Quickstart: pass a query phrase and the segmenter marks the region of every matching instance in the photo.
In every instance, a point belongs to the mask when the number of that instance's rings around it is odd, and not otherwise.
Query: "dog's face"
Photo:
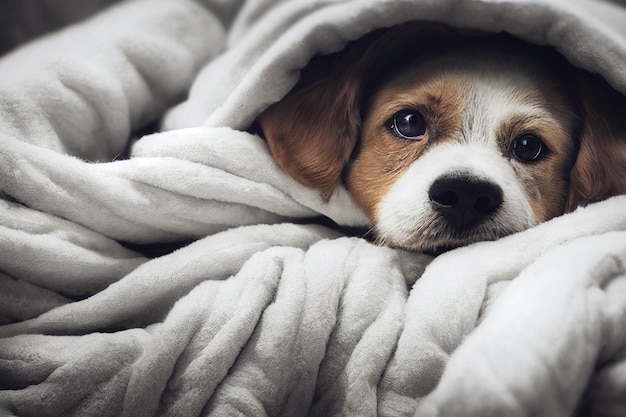
[[[389,78],[368,99],[363,115],[359,147],[346,171],[346,185],[356,201],[373,221],[378,239],[386,244],[420,250],[431,250],[462,245],[480,240],[492,240],[527,228],[564,212],[567,200],[569,173],[575,161],[577,147],[574,140],[580,129],[575,110],[541,66],[495,50],[482,50],[471,48],[423,57]]]
[[[274,156],[284,169],[304,184],[317,187],[327,198],[340,177],[357,203],[370,217],[377,240],[383,244],[415,250],[436,252],[482,240],[492,240],[530,227],[567,211],[577,204],[599,199],[626,191],[626,144],[621,140],[612,140],[618,131],[624,137],[625,123],[609,127],[605,120],[593,123],[585,104],[572,93],[576,87],[562,80],[562,73],[532,54],[512,52],[505,47],[482,40],[419,54],[418,58],[366,83],[364,70],[346,70],[307,85],[264,113],[259,120]],[[360,59],[374,60],[387,45],[379,42],[376,50],[358,51]],[[584,138],[602,136],[604,152]],[[610,169],[618,169],[618,175],[611,175]]]

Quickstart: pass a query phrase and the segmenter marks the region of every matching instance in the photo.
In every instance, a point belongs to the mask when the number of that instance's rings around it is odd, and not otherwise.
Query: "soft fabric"
[[[250,1],[129,0],[84,22],[29,44],[0,59],[0,260],[0,416],[560,416],[620,416],[626,414],[626,196],[619,196],[582,208],[518,234],[453,250],[437,257],[377,246],[346,231],[370,225],[342,187],[326,202],[279,170],[262,139],[245,131],[264,108],[286,95],[313,54],[334,52],[373,29],[412,20],[437,21],[459,27],[508,32],[528,41],[553,46],[574,64],[601,75],[619,91],[626,92],[626,10],[614,3],[595,1],[362,0],[342,1]],[[162,116],[162,132],[142,137],[141,132]]]

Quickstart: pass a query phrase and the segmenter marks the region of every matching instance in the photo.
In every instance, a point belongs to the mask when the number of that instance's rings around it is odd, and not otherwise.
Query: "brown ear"
[[[580,205],[584,205],[616,195],[626,194],[626,97],[612,89],[600,77],[591,77],[585,74],[578,78],[578,90],[582,101],[583,121],[579,152],[571,174],[571,182],[568,208],[569,212]]]
[[[377,80],[390,65],[397,65],[399,59],[408,59],[425,45],[433,44],[428,39],[450,37],[450,31],[438,25],[427,25],[405,24],[392,29],[375,31],[352,43],[342,52],[333,55],[316,57],[302,73],[300,81],[289,95],[263,112],[257,120],[274,157],[284,170],[301,183],[320,190],[324,199],[328,199],[337,185],[343,169],[355,147],[358,138],[361,120],[360,113],[362,91],[370,80]]]
[[[361,72],[351,65],[346,68],[336,68],[321,78],[303,87],[297,86],[295,91],[263,112],[257,119],[274,158],[283,169],[302,184],[319,189],[324,199],[330,198],[342,171],[356,143],[360,122],[359,105]],[[327,67],[338,67],[336,63],[328,63]]]

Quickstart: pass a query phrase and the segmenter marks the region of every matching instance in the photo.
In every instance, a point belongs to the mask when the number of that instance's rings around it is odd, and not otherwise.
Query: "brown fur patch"
[[[397,180],[424,151],[428,146],[450,140],[457,134],[462,123],[461,114],[464,100],[459,83],[448,77],[442,77],[432,74],[432,78],[417,81],[412,77],[398,78],[380,88],[370,101],[362,130],[360,151],[356,159],[350,167],[346,179],[348,188],[355,199],[365,210],[371,218],[375,218],[375,208]],[[389,120],[400,110],[418,110],[426,121],[426,135],[416,140],[403,139],[394,134],[390,128]]]
[[[501,130],[501,146],[505,154],[511,147],[511,141],[524,134],[531,133],[541,138],[547,150],[545,156],[536,162],[526,163],[512,160],[513,166],[526,190],[537,224],[564,213],[566,204],[570,170],[575,156],[576,149],[574,137],[575,127],[574,112],[560,112],[561,106],[552,106],[540,115],[521,115],[509,119]],[[553,96],[544,100],[545,103],[558,102],[555,91],[547,90],[542,93]]]
[[[328,200],[340,178],[342,170],[349,158],[358,138],[361,120],[360,109],[363,90],[369,79],[377,79],[388,71],[389,67],[398,63],[391,57],[407,55],[406,45],[415,45],[414,39],[422,39],[425,45],[429,44],[428,39],[437,38],[439,42],[454,35],[442,25],[416,24],[404,24],[392,29],[373,32],[347,46],[341,53],[315,57],[303,72],[300,81],[289,95],[263,112],[257,120],[273,155],[279,165],[294,178],[305,185],[319,189],[324,199]]]
[[[593,77],[580,73],[578,87],[583,107],[584,123],[580,144],[580,150],[571,177],[571,185],[568,206],[568,210],[572,210],[577,206],[586,204],[620,194],[626,194],[626,98],[612,89],[602,80],[598,77]]]

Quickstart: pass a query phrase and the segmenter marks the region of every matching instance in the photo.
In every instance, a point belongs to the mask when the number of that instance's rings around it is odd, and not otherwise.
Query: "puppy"
[[[599,79],[590,82],[555,53],[502,35],[456,32],[445,28],[407,25],[373,34],[351,44],[340,54],[315,59],[302,74],[301,81],[286,98],[268,108],[257,120],[276,162],[297,181],[318,189],[326,200],[342,180],[352,197],[370,218],[377,241],[390,246],[435,253],[481,240],[493,240],[528,228],[584,204],[626,192],[626,108],[623,97],[606,86],[598,92]]]

